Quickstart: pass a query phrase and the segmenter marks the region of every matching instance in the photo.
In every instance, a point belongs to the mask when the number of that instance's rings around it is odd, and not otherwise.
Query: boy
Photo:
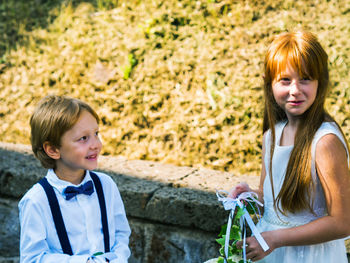
[[[126,216],[123,203],[118,189],[113,180],[107,174],[92,172],[97,166],[98,157],[102,147],[98,132],[99,117],[89,105],[77,99],[59,96],[48,96],[41,100],[30,119],[31,131],[31,143],[34,154],[48,171],[46,176],[36,184],[24,195],[19,204],[19,213],[21,229],[20,244],[20,262],[53,262],[57,263],[72,262],[82,263],[91,262],[102,262],[125,263],[130,255],[128,244],[131,231]]]

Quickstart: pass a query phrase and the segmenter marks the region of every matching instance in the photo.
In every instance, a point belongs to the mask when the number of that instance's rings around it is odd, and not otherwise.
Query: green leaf
[[[131,71],[132,71],[132,68],[129,66],[125,66],[123,69],[123,77],[125,80],[129,79]]]
[[[225,224],[221,226],[221,228],[220,232],[218,236],[221,237],[226,234],[227,224]]]
[[[224,237],[217,239],[216,238],[216,242],[223,246],[225,245],[225,235],[222,236]]]
[[[232,253],[232,249],[230,245],[228,248],[228,257],[232,256],[233,254]]]
[[[239,227],[236,225],[232,225],[230,235],[230,240],[238,240],[242,239],[240,238],[241,234],[240,236],[241,232],[240,227]]]
[[[231,247],[232,251],[232,254],[237,255],[241,253],[243,251],[240,249],[238,249],[236,245],[237,241],[233,242],[233,243]]]
[[[244,209],[240,208],[239,208],[236,214],[236,217],[234,218],[239,219],[243,216],[244,213]]]
[[[128,60],[130,64],[130,66],[133,68],[136,64],[137,66],[138,60],[134,57],[136,56],[132,53],[129,53],[128,56]]]
[[[252,203],[253,199],[252,201],[247,203],[246,208],[249,214],[252,214],[250,215],[258,213],[257,205],[253,202]]]
[[[223,257],[219,257],[217,263],[224,263],[224,258]]]

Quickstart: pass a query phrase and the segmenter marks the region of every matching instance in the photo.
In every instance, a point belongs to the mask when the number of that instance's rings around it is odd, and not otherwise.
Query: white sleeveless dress
[[[270,147],[271,143],[271,133],[269,129],[265,142],[266,148],[265,158],[266,176],[264,183],[264,215],[257,225],[260,232],[293,227],[305,224],[325,215],[327,211],[323,190],[315,170],[315,153],[316,145],[320,138],[327,134],[335,134],[343,143],[346,149],[346,144],[342,135],[335,123],[324,122],[315,135],[312,145],[312,175],[316,184],[316,195],[313,207],[316,215],[306,211],[294,214],[289,214],[287,217],[279,213],[280,220],[273,207],[273,200],[269,172]],[[291,246],[278,248],[266,257],[258,262],[263,263],[310,263],[314,262],[321,263],[348,263],[344,241],[344,239],[341,239],[314,245],[302,246]],[[293,146],[279,146],[281,135],[286,123],[286,122],[276,124],[276,145],[274,151],[272,166],[272,170],[275,196],[277,196],[282,186],[288,162]],[[349,152],[347,148],[348,164],[349,166]]]

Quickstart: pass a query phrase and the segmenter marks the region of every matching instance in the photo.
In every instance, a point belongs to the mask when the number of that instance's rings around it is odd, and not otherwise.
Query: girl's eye
[[[309,82],[310,80],[311,82],[311,79],[307,77],[305,77],[301,79],[300,82],[301,84],[305,84]]]
[[[99,131],[96,131],[95,134],[95,136],[99,136]]]
[[[291,82],[289,78],[283,77],[285,78],[281,78],[280,81],[282,85],[287,85]]]

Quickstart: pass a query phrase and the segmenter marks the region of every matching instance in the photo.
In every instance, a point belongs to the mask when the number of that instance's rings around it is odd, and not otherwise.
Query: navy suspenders
[[[99,178],[95,173],[91,172],[90,171],[90,175],[94,183],[98,197],[99,202],[100,206],[102,224],[102,228],[104,236],[104,243],[105,253],[110,252],[109,233],[107,217],[105,200],[102,185]]]
[[[66,254],[73,255],[72,251],[65,226],[64,223],[62,215],[58,202],[56,195],[53,188],[48,182],[46,178],[44,176],[39,182],[45,190],[49,203],[54,222],[60,243],[64,254]]]
[[[48,182],[44,176],[39,182],[44,189],[48,199],[51,211],[56,229],[61,246],[64,254],[73,255],[67,232],[65,227],[62,215],[58,202],[56,195],[52,186]],[[102,186],[101,182],[98,176],[94,173],[90,171],[90,175],[94,183],[98,197],[100,207],[102,223],[102,227],[104,238],[104,243],[105,253],[110,252],[109,234],[107,217],[105,200]]]

